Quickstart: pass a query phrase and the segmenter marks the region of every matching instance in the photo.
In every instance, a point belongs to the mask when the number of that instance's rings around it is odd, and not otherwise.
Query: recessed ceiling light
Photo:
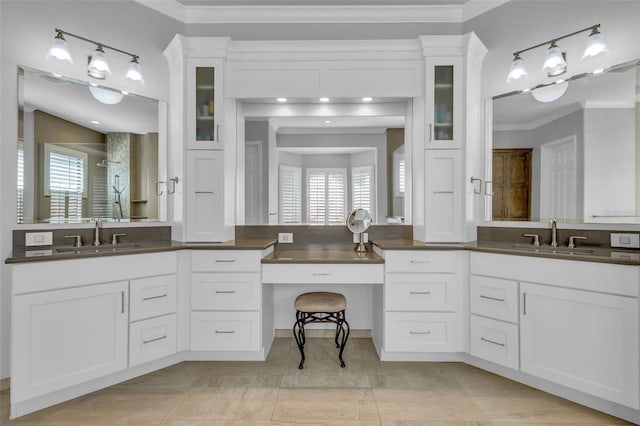
[[[96,125],[100,125],[102,123],[99,121],[95,120],[91,120],[91,123]]]
[[[325,103],[330,101],[330,99],[326,97],[323,97],[319,99],[321,103],[322,102]]]
[[[372,97],[363,97],[362,100],[364,102],[370,102],[372,101]]]
[[[278,102],[282,103],[287,102],[287,98],[282,97],[278,97],[280,98],[277,98],[277,102]]]
[[[331,122],[331,120],[326,120],[324,121],[326,124],[330,124]]]

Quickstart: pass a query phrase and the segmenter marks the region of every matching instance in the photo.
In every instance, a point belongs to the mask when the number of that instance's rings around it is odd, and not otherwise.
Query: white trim
[[[486,12],[507,2],[509,0],[469,0],[466,4],[448,5],[390,5],[306,5],[200,5],[186,6],[175,0],[134,0],[137,2],[185,24],[224,23],[462,23]]]

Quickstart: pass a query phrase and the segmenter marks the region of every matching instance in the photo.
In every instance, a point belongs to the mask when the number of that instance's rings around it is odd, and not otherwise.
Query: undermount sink
[[[73,252],[100,252],[117,251],[125,249],[140,247],[138,244],[132,243],[120,243],[116,245],[104,245],[98,246],[88,245],[80,247],[71,247],[67,246],[63,247],[57,247],[55,250],[60,253]]]
[[[577,248],[561,247],[539,246],[528,245],[522,244],[513,244],[511,247],[520,250],[524,250],[528,251],[545,253],[568,254],[590,254],[594,253],[594,249],[575,247]]]

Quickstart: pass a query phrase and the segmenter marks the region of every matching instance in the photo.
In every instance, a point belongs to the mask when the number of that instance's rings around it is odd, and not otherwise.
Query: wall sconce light
[[[87,69],[88,75],[93,78],[103,80],[112,74],[104,49],[108,49],[130,56],[131,60],[128,65],[124,78],[141,84],[145,84],[142,74],[140,65],[138,61],[139,57],[138,55],[74,34],[55,28],[56,35],[50,48],[47,53],[47,59],[72,65],[73,63],[64,34],[96,45],[96,49],[90,57]]]
[[[587,31],[591,31],[586,43],[585,49],[582,56],[583,60],[603,54],[609,53],[599,31],[600,24],[596,24],[586,28],[558,37],[513,53],[513,58],[510,71],[507,77],[507,84],[528,76],[527,72],[524,66],[524,61],[521,57],[521,54],[539,47],[547,45],[549,46],[542,69],[550,77],[558,76],[564,74],[567,68],[566,55],[561,50],[557,43],[558,41]]]

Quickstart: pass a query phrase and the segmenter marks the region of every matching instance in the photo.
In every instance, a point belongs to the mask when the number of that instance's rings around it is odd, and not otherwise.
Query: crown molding
[[[470,0],[463,5],[294,5],[208,5],[186,6],[175,0],[134,0],[141,4],[186,24],[223,23],[462,23],[511,0]]]

